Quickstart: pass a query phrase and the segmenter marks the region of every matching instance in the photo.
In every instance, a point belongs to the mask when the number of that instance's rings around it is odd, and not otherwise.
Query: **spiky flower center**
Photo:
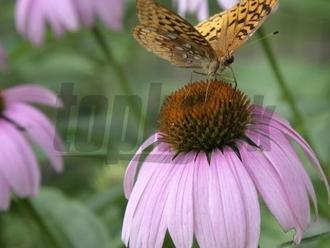
[[[170,145],[177,153],[195,151],[204,151],[208,153],[216,149],[221,149],[226,146],[234,146],[238,140],[244,138],[244,134],[251,119],[250,102],[247,96],[227,83],[216,81],[211,82],[197,82],[189,84],[183,88],[175,92],[168,97],[161,109],[159,130],[162,134],[162,140]]]

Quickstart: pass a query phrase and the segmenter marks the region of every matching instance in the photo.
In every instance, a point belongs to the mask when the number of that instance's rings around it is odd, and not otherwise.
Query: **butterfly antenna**
[[[271,33],[266,35],[265,36],[258,39],[256,39],[252,41],[245,45],[243,45],[244,48],[248,47],[252,45],[254,45],[262,40],[267,39],[271,37],[275,36],[280,33],[278,32],[280,31],[275,31]]]

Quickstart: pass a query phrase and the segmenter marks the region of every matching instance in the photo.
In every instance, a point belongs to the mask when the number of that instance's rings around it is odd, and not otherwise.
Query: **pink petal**
[[[24,33],[25,33],[27,20],[27,14],[31,11],[33,0],[17,0],[15,12],[16,20],[16,27],[19,32]]]
[[[286,152],[286,147],[283,147],[284,143],[279,145],[274,141],[280,139],[282,135],[280,132],[271,130],[268,134],[261,133],[263,132],[258,130],[258,134],[265,135],[265,136],[261,136],[261,145],[264,140],[268,139],[271,143],[271,150],[264,150],[263,153],[266,158],[271,164],[281,179],[283,185],[286,192],[287,199],[292,209],[297,222],[302,230],[306,230],[309,225],[310,221],[310,210],[309,206],[308,195],[306,191],[305,185],[300,175],[300,170],[296,170],[296,167],[292,166],[293,162],[291,158],[289,158]],[[269,138],[265,137],[268,135]]]
[[[125,214],[122,235],[122,239],[126,245],[128,244],[129,238],[131,234],[133,219],[134,221],[134,215],[140,203],[142,197],[145,192],[148,188],[152,188],[152,178],[162,172],[159,168],[168,168],[168,163],[162,163],[162,161],[167,161],[168,159],[172,160],[172,155],[169,159],[167,154],[158,154],[157,146],[148,156],[145,161],[141,167],[137,180],[131,193],[130,194],[129,200]],[[158,160],[154,160],[155,156],[157,156]],[[160,238],[161,236],[161,232],[159,232]],[[153,135],[150,137],[157,137]]]
[[[214,231],[212,226],[210,213],[209,208],[210,195],[209,188],[209,179],[210,169],[208,161],[205,153],[199,153],[196,158],[196,161],[194,165],[195,172],[194,173],[194,232],[198,243],[200,247],[217,247],[216,239]]]
[[[170,182],[169,189],[169,195],[167,201],[166,210],[168,229],[172,239],[176,247],[185,247],[189,248],[192,247],[193,241],[193,225],[194,227],[193,219],[194,221],[193,212],[193,190],[194,168],[194,158],[196,155],[194,152],[189,154],[184,154],[185,159],[179,163],[176,162],[175,167],[175,171],[173,176]]]
[[[226,149],[223,154],[219,151],[214,152],[212,156],[210,178],[210,205],[211,219],[217,240],[217,247],[222,247],[226,248],[233,247],[257,247],[259,239],[260,227],[260,213],[257,195],[253,184],[249,176],[245,170],[241,162],[233,151]]]
[[[35,5],[31,5],[29,10],[24,10],[26,11],[30,11],[26,13],[26,18],[25,22],[26,22],[25,26],[25,30],[23,30],[23,32],[28,39],[33,43],[38,46],[42,45],[44,37],[44,34],[46,26],[46,12],[45,14],[42,6]]]
[[[108,1],[100,0],[95,0],[95,10],[97,14],[106,25],[111,29],[115,30],[119,30],[121,29],[123,24],[124,6],[124,1],[112,0],[106,0]]]
[[[125,214],[123,230],[123,239],[126,244],[129,243],[129,247],[144,247],[146,248],[161,247],[166,233],[166,224],[164,210],[168,193],[168,185],[173,175],[174,166],[168,165],[160,165],[156,163],[145,162],[143,165],[140,173],[127,206],[127,210]]]
[[[58,136],[54,127],[46,117],[40,112],[36,109],[27,105],[18,103],[10,105],[7,109],[5,115],[9,118],[25,128],[27,132],[34,142],[36,142],[44,151],[47,155],[51,162],[53,166],[57,171],[61,171],[63,168],[63,162],[61,154],[61,151],[63,151],[63,146],[61,140]]]
[[[9,162],[5,163],[1,163],[1,167],[0,169],[7,180],[9,184],[15,191],[20,197],[32,196],[36,195],[38,191],[40,183],[40,173],[38,165],[35,157],[29,145],[26,141],[22,134],[14,127],[10,124],[3,121],[1,121],[1,136],[3,139],[5,149],[1,159],[5,159]]]
[[[146,163],[142,167],[137,181],[132,191],[127,205],[123,222],[122,235],[122,239],[124,243],[128,246],[129,241],[132,229],[132,224],[134,219],[134,215],[138,206],[142,195],[145,191],[146,187],[151,187],[150,184],[151,178],[155,175],[158,164]]]
[[[25,165],[25,160],[24,162],[23,157],[18,154],[19,151],[17,143],[13,138],[7,131],[8,128],[10,128],[8,123],[0,122],[1,129],[0,136],[3,146],[2,153],[0,157],[0,172],[6,180],[16,193],[18,196],[23,197],[29,196],[31,193],[30,188],[31,190],[29,179],[29,173]],[[13,154],[17,154],[14,157]]]
[[[57,21],[62,26],[64,30],[71,30],[71,31],[75,30],[79,27],[77,14],[76,14],[73,3],[71,1],[67,0],[57,1],[59,0],[48,0],[47,4],[45,5],[46,11],[50,17],[53,14]],[[59,32],[58,34],[60,37],[63,33]]]
[[[188,3],[187,1],[189,0],[174,0],[177,1],[178,9],[178,11],[179,15],[184,17],[185,16],[188,9]]]
[[[282,133],[271,132],[268,136],[273,138],[267,138],[267,136],[262,136],[262,132],[255,133],[251,132],[248,136],[255,142],[257,142],[256,137],[261,138],[261,145],[267,140],[271,142],[270,149],[264,150],[261,152],[266,160],[264,161],[258,157],[259,163],[264,163],[271,167],[273,175],[268,176],[268,178],[277,177],[279,182],[278,187],[282,188],[282,197],[287,204],[293,217],[293,223],[290,219],[290,224],[283,222],[279,218],[288,213],[273,213],[279,220],[281,224],[286,229],[290,226],[294,225],[297,235],[300,236],[302,230],[306,230],[310,223],[310,215],[309,202],[304,180],[301,178],[300,171],[296,169],[296,166],[292,166],[292,161],[285,152],[285,147],[280,146],[274,142]],[[271,211],[273,206],[270,206],[271,202],[267,204]],[[283,207],[283,210],[288,211],[287,207]]]
[[[18,0],[16,8],[16,26],[19,32],[23,34],[26,37],[33,43],[38,46],[42,45],[44,38],[44,34],[46,29],[46,25],[49,24],[53,29],[57,37],[61,37],[66,30],[75,30],[79,27],[78,18],[75,10],[71,0],[46,0],[48,1],[40,0]]]
[[[243,145],[240,150],[243,162],[249,174],[266,204],[272,213],[284,229],[284,230],[288,231],[290,229],[295,227],[295,220],[287,200],[284,188],[279,177],[274,169],[261,153],[248,151]]]
[[[231,168],[233,176],[236,180],[238,187],[238,192],[240,192],[244,202],[242,211],[244,212],[246,221],[245,236],[245,242],[244,247],[257,247],[259,242],[260,232],[260,210],[259,205],[258,198],[255,186],[251,178],[247,172],[244,166],[240,160],[234,152],[230,150],[224,152],[228,162],[229,160],[231,164]]]
[[[236,4],[240,2],[239,0],[218,0],[219,5],[224,9],[226,9],[224,10],[228,9],[232,7]]]
[[[203,1],[205,0],[201,1],[200,1],[198,6],[197,9],[198,10],[197,13],[198,20],[203,21],[201,20],[206,20],[208,18],[209,14],[209,10],[208,1]]]
[[[94,24],[94,16],[93,1],[87,0],[73,0],[73,4],[75,7],[78,13],[78,15],[83,26],[90,27]]]
[[[261,131],[265,135],[271,131],[272,133],[277,132],[276,136],[276,140],[272,139],[271,140],[279,146],[277,147],[285,147],[285,150],[282,149],[283,152],[287,154],[291,161],[292,162],[290,166],[293,166],[296,171],[300,176],[304,183],[309,195],[313,202],[316,213],[318,212],[317,209],[317,201],[315,192],[311,180],[303,166],[302,162],[301,162],[291,144],[285,135],[278,132],[278,130],[271,127],[267,127],[263,125],[259,125],[257,124],[253,126],[257,130]]]
[[[47,23],[51,27],[57,38],[61,38],[64,34],[65,32],[65,28],[60,19],[59,20],[53,4],[50,4],[49,0],[47,1],[49,2],[44,2],[43,8],[45,9],[44,11],[46,15]],[[50,10],[51,9],[53,10]]]
[[[205,20],[208,16],[209,11],[208,10],[208,1],[202,0],[176,0],[178,7],[178,11],[181,16],[185,16],[187,13],[191,13],[196,14],[199,20]]]
[[[148,147],[157,141],[158,133],[155,133],[155,134],[149,137],[139,148],[127,167],[124,179],[124,193],[126,198],[129,199],[131,193],[134,185],[137,169],[137,165],[138,167],[140,157],[143,151]]]
[[[62,101],[51,91],[43,87],[36,85],[30,85],[26,84],[28,85],[17,86],[4,90],[3,93],[4,94],[6,103],[9,104],[18,102],[35,103],[57,108],[63,106]]]
[[[254,118],[256,123],[272,127],[287,135],[287,137],[296,141],[303,150],[310,160],[315,169],[318,173],[321,179],[325,184],[328,194],[328,198],[330,203],[330,189],[328,181],[320,164],[315,154],[312,149],[306,141],[291,127],[289,123],[284,120],[278,115],[275,113],[269,113],[259,106],[254,106],[253,112]]]

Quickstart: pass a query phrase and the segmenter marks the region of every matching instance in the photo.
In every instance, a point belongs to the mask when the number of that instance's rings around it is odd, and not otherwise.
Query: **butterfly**
[[[228,10],[218,13],[194,27],[186,20],[167,8],[158,4],[153,0],[137,0],[137,14],[140,24],[134,28],[133,33],[134,38],[144,47],[151,52],[179,67],[202,69],[206,72],[209,78],[214,78],[217,72],[221,72],[234,62],[234,54],[256,31],[278,3],[278,0],[245,0]]]

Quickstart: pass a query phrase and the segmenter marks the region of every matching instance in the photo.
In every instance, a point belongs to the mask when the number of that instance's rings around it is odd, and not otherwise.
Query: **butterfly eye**
[[[234,61],[234,57],[232,56],[227,59],[225,59],[227,60],[223,63],[227,66],[233,63]]]

